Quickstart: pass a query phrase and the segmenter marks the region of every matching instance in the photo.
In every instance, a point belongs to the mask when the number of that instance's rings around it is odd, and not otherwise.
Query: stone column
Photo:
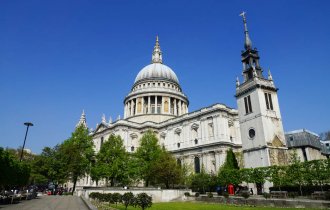
[[[142,105],[141,110],[141,114],[144,114],[144,97],[142,97],[141,102],[141,107]]]
[[[150,96],[148,96],[148,113],[146,114],[150,114],[151,113],[151,109]]]
[[[135,115],[137,115],[137,111],[139,110],[137,110],[138,104],[138,98],[136,98],[135,101]],[[134,100],[134,99],[133,98],[133,100]]]
[[[131,116],[135,115],[134,114],[134,102],[135,101],[131,100]]]
[[[174,100],[174,115],[177,115],[177,105],[175,97]]]
[[[182,111],[181,100],[179,100],[178,107],[179,112],[178,113],[179,117],[182,113]]]
[[[168,97],[169,109],[169,114],[171,114],[171,97]]]
[[[165,110],[164,101],[164,96],[161,96],[161,112],[162,114],[166,112],[165,111],[164,108]]]
[[[157,106],[157,94],[155,97],[155,113],[157,114],[158,113]]]

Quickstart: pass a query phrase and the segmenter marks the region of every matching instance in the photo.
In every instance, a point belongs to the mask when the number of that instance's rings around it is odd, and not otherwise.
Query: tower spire
[[[159,38],[157,34],[156,39],[156,41],[152,55],[152,63],[162,63],[162,54],[159,43]]]
[[[106,124],[106,118],[104,113],[102,116],[102,123]]]
[[[244,26],[245,39],[244,48],[247,50],[252,49],[252,43],[250,37],[249,39],[249,35],[248,31],[246,19],[245,14],[246,14],[244,11],[239,15],[242,16],[243,20]]]
[[[83,111],[81,115],[80,119],[76,126],[76,128],[82,125],[86,128],[87,128],[86,117],[84,110]]]

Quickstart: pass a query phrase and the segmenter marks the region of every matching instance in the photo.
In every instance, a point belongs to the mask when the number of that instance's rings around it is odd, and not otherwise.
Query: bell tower
[[[287,164],[287,150],[281,116],[277,93],[278,89],[275,85],[269,69],[267,78],[264,77],[262,68],[259,62],[260,57],[256,48],[252,48],[252,42],[249,36],[245,14],[245,11],[240,15],[243,19],[245,39],[244,48],[241,55],[241,61],[243,65],[242,76],[243,74],[243,81],[241,84],[238,77],[236,81],[236,97],[238,106],[240,126],[245,168],[264,167],[274,165],[282,165]]]

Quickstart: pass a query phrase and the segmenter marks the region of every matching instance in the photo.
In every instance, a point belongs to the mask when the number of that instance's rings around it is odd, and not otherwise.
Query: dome
[[[169,67],[161,63],[153,63],[146,66],[141,70],[140,71],[136,77],[135,82],[136,83],[139,81],[149,79],[162,79],[171,81],[176,83],[179,84],[178,78],[177,77],[173,70]]]

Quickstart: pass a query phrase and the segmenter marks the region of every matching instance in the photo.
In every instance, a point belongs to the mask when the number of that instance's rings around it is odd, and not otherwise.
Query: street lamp
[[[23,151],[24,149],[27,136],[29,127],[34,125],[32,124],[34,123],[29,122],[25,122],[24,125],[28,126],[27,127],[25,136],[23,146],[21,151],[20,162],[22,159],[23,155]]]

